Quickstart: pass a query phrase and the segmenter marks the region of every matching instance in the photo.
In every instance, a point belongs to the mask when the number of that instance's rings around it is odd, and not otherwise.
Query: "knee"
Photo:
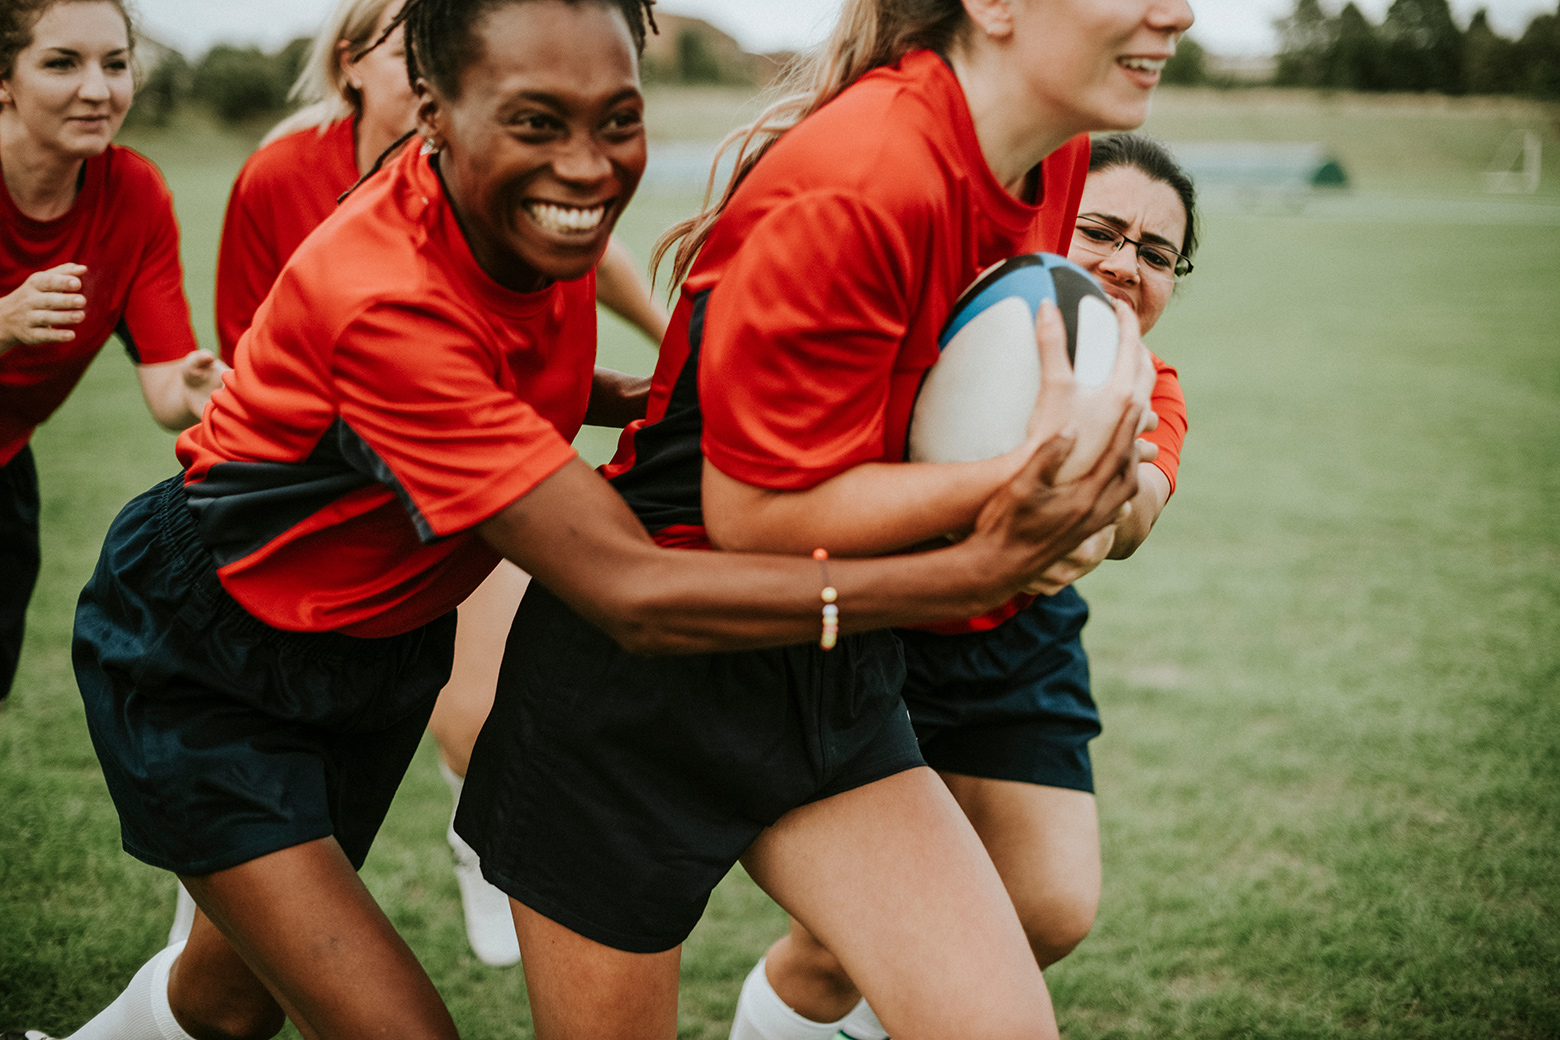
[[[1020,917],[1037,963],[1043,969],[1065,958],[1087,937],[1096,919],[1099,900],[1099,890],[1091,888],[1077,888],[1072,890],[1054,891],[1019,908]]]
[[[805,992],[828,996],[833,1001],[854,1003],[861,996],[841,963],[830,951],[804,930],[798,927],[774,945],[768,956],[768,964],[772,975],[782,976],[790,989],[803,986]]]
[[[218,1006],[209,1002],[198,1007],[176,1010],[175,1015],[181,1028],[195,1040],[269,1040],[281,1031],[285,1023],[285,1014],[274,1004],[267,1008],[258,1007]]]

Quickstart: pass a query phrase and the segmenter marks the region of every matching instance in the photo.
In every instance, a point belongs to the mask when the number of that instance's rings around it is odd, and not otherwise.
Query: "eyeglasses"
[[[1134,246],[1139,264],[1144,268],[1145,274],[1168,280],[1175,280],[1185,277],[1193,270],[1193,264],[1188,258],[1167,246],[1128,238],[1115,227],[1089,217],[1080,217],[1075,228],[1074,243],[1100,256],[1113,256],[1127,244]]]

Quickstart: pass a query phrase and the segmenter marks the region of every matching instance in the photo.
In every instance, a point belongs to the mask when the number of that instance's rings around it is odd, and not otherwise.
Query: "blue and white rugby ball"
[[[939,338],[940,357],[925,375],[914,406],[908,431],[907,458],[912,461],[941,462],[973,461],[995,457],[1022,444],[1040,387],[1040,357],[1033,326],[1043,299],[1057,303],[1066,327],[1068,353],[1078,385],[1084,389],[1105,384],[1114,366],[1119,342],[1119,328],[1111,300],[1085,270],[1057,254],[1035,253],[1010,258],[987,270],[958,298]]]

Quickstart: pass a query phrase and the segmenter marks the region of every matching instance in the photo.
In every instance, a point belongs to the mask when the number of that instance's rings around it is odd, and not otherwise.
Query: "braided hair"
[[[425,78],[449,98],[459,97],[460,77],[476,52],[471,39],[472,28],[488,11],[526,0],[408,0],[380,39],[387,38],[398,26],[405,25],[408,74],[412,83]],[[648,32],[658,32],[652,10],[655,0],[560,0],[570,4],[590,2],[617,9],[623,14],[637,53],[642,56]]]

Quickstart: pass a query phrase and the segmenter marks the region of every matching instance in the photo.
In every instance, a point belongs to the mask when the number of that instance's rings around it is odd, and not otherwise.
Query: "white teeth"
[[[1118,62],[1128,68],[1142,71],[1155,72],[1162,71],[1167,63],[1166,59],[1121,58]]]
[[[546,203],[527,203],[524,208],[530,216],[548,230],[564,233],[581,233],[593,231],[598,228],[606,216],[607,208],[604,204],[586,209]]]

